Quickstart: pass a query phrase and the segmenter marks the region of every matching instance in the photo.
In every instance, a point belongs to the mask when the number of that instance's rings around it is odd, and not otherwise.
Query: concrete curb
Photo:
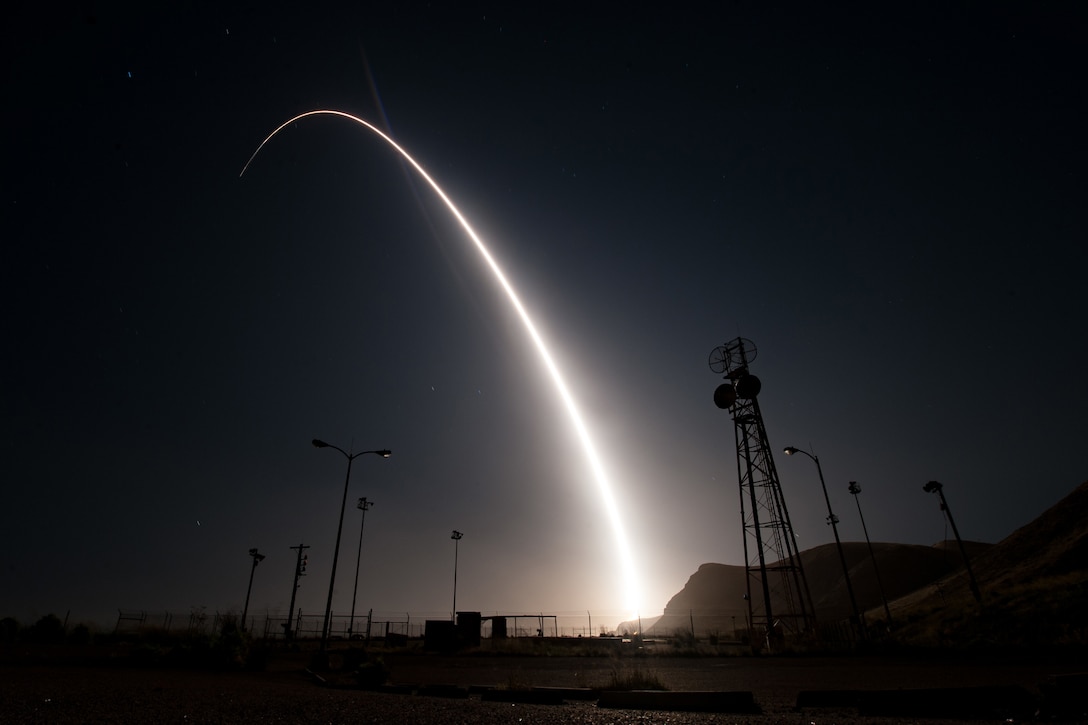
[[[814,690],[799,692],[796,701],[796,709],[828,707],[843,707],[856,708],[859,702],[860,690]]]
[[[560,693],[544,691],[535,689],[527,690],[509,690],[495,689],[481,693],[481,700],[488,702],[500,702],[526,704],[558,705],[563,703],[564,699]]]
[[[1051,675],[1046,682],[1041,684],[1042,702],[1040,719],[1063,719],[1068,720],[1085,719],[1088,714],[1088,673],[1073,673],[1065,675]]]
[[[507,689],[491,686],[469,686],[469,694],[479,695],[482,700],[487,701],[545,704],[561,704],[565,701],[572,700],[590,701],[598,699],[600,691],[592,688],[551,687],[545,686],[533,687],[526,689]]]
[[[962,687],[873,691],[858,691],[857,709],[860,716],[926,717],[930,718],[1024,720],[1032,719],[1038,708],[1038,699],[1021,686],[990,686],[986,687]]]
[[[651,710],[760,714],[762,711],[755,701],[752,693],[747,691],[727,692],[710,691],[698,692],[685,691],[681,692],[641,690],[633,691],[601,691],[597,707],[620,709]]]
[[[426,685],[418,688],[415,693],[422,696],[447,698],[454,699],[466,699],[470,696],[467,688],[451,685]]]
[[[560,687],[541,686],[530,688],[534,691],[558,693],[563,700],[581,700],[586,701],[599,699],[600,693],[599,689],[590,688],[568,687]]]

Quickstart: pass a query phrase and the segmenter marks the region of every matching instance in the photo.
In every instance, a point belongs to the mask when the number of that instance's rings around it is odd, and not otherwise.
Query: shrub
[[[242,669],[247,667],[250,651],[250,638],[246,632],[242,631],[236,618],[232,615],[225,615],[222,620],[220,631],[212,637],[211,650],[212,660],[211,665],[216,668],[231,669]]]
[[[389,677],[390,672],[381,657],[372,657],[359,664],[355,670],[354,675],[357,683],[360,687],[368,689],[373,689],[385,684]]]
[[[601,689],[624,691],[637,690],[664,690],[668,689],[660,680],[654,672],[636,665],[631,668],[614,667],[610,676],[610,683]]]
[[[81,646],[88,645],[91,641],[91,631],[87,625],[81,623],[74,627],[67,637],[70,644]]]
[[[36,643],[55,644],[63,642],[64,638],[64,626],[60,619],[54,614],[48,614],[39,619],[33,627],[31,634],[31,640]]]
[[[5,617],[0,622],[0,642],[8,644],[14,643],[20,632],[20,627],[17,620],[11,617]]]

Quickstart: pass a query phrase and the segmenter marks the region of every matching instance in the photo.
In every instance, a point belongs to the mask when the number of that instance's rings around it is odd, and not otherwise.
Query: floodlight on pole
[[[865,634],[865,624],[859,611],[849,574],[849,569],[837,528],[838,519],[833,512],[818,457],[805,451],[792,446],[787,446],[783,451],[788,457],[798,453],[804,454],[814,461],[816,465],[828,513],[827,521],[832,528],[841,564],[853,614],[853,618],[859,627],[863,638]]]
[[[459,540],[463,537],[463,533],[456,530],[452,530],[451,539],[455,540],[455,563],[454,570],[453,593],[453,609],[451,617],[451,621],[456,622],[456,604],[457,582],[457,572]]]
[[[259,562],[266,558],[265,555],[259,553],[257,548],[251,548],[248,553],[252,558],[252,564],[246,598],[241,621],[241,630],[246,631],[246,622],[250,597],[254,574]]]
[[[374,454],[386,459],[391,456],[391,451],[387,449],[371,450],[354,453],[349,453],[338,447],[318,439],[312,439],[312,446],[319,448],[333,448],[342,454],[348,462],[337,532],[336,541],[334,549],[328,596],[323,624],[320,648],[321,653],[326,653],[330,629],[331,609],[341,536],[352,463],[355,458],[368,454]]]
[[[363,532],[365,525],[365,514],[375,503],[362,496],[358,501],[357,506],[362,512],[362,520],[361,524],[355,576],[355,583],[353,591],[353,598],[348,630],[349,638],[353,637],[354,631],[354,619],[358,587]]]
[[[983,603],[981,593],[971,567],[968,555],[949,508],[943,492],[943,485],[936,481],[929,481],[922,487],[925,492],[937,494],[940,500],[940,507],[952,528],[968,575],[971,592],[981,607]]]
[[[890,629],[892,625],[892,618],[888,602],[880,575],[874,550],[872,546],[860,505],[860,501],[857,495],[862,491],[860,486],[855,480],[848,483],[848,491],[854,496],[870,555],[886,615],[888,628]]]

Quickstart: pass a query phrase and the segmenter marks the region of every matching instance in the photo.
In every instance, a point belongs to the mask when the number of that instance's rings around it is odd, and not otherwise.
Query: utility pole
[[[290,641],[293,635],[292,628],[292,623],[294,616],[294,608],[300,577],[305,576],[305,572],[308,562],[308,555],[304,555],[304,551],[310,547],[301,543],[298,546],[288,547],[297,551],[297,559],[289,608],[288,618],[285,624],[285,639]]]

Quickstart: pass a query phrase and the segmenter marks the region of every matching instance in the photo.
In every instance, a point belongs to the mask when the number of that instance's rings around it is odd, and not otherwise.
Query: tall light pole
[[[242,632],[246,630],[246,622],[254,573],[260,561],[267,557],[259,553],[257,548],[251,548],[248,553],[253,559],[245,603],[242,616],[241,627]]]
[[[890,629],[892,625],[892,618],[889,606],[882,583],[875,555],[863,516],[858,495],[861,491],[861,488],[855,480],[848,483],[848,491],[854,496],[868,547],[886,615],[888,628]]]
[[[854,618],[864,637],[864,623],[861,617],[856,601],[849,574],[849,570],[837,528],[838,519],[833,513],[818,457],[795,447],[789,446],[784,449],[784,453],[789,456],[799,453],[806,455],[815,462],[828,511],[828,523],[832,528],[842,567]]]
[[[982,606],[982,596],[970,564],[969,558],[943,493],[943,485],[936,481],[930,481],[922,487],[925,492],[935,492],[939,497],[941,510],[951,525],[959,547],[964,564],[968,574],[971,592],[978,603]]]
[[[361,551],[363,532],[365,525],[365,514],[368,509],[372,507],[374,502],[369,500],[365,497],[361,497],[358,501],[357,508],[362,511],[362,520],[360,530],[359,544],[357,556],[357,563],[355,575],[355,581],[350,619],[348,632],[350,638],[354,632],[354,618],[358,586],[359,573],[361,558]]]
[[[455,558],[454,575],[453,598],[453,610],[451,620],[456,624],[456,603],[457,581],[457,572],[458,552],[459,542],[463,535],[464,534],[456,530],[452,530],[451,539],[455,540]]]
[[[348,461],[347,470],[345,478],[344,489],[332,564],[327,602],[323,625],[320,649],[322,653],[326,652],[330,628],[331,609],[339,550],[349,482],[353,459],[366,454],[374,454],[386,458],[390,457],[392,451],[385,449],[364,451],[352,454],[336,446],[314,438],[311,445],[318,448],[332,448],[340,452]]]

